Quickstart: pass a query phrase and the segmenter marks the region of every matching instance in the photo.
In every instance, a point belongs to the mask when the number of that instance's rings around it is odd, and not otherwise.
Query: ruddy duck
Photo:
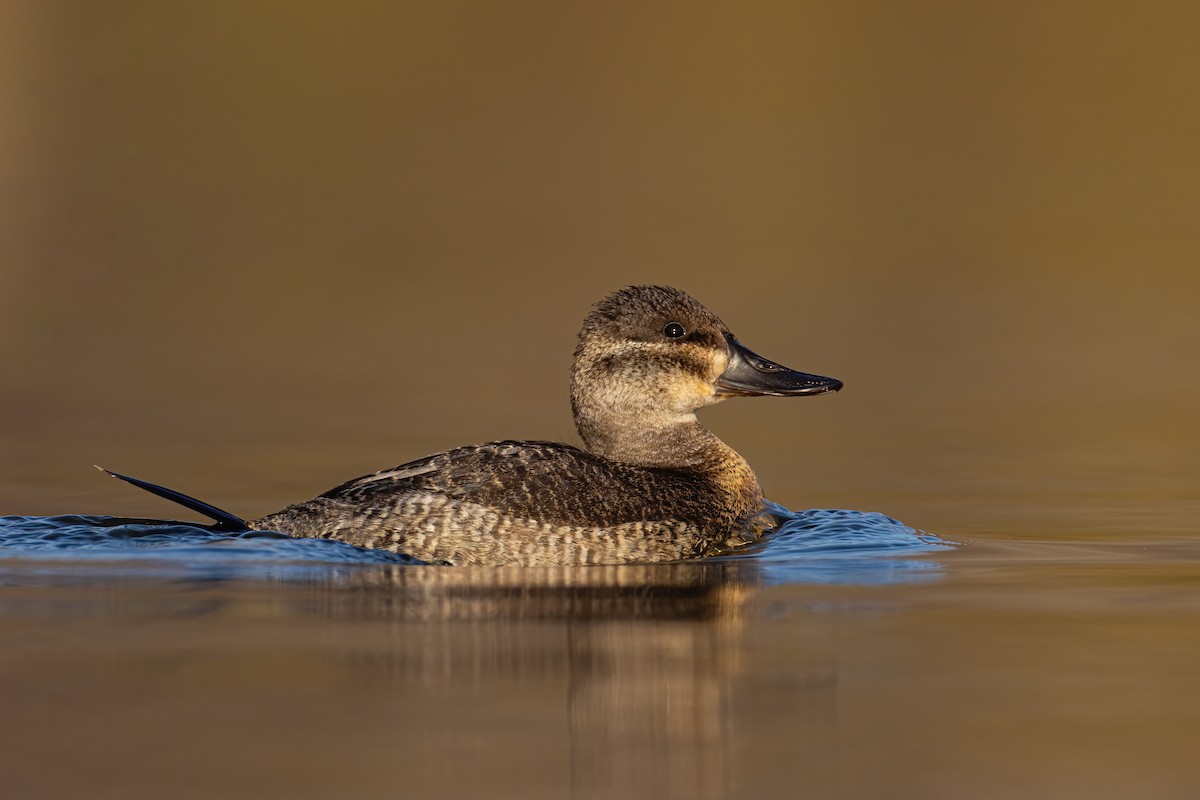
[[[683,291],[661,286],[630,286],[598,302],[584,320],[572,366],[571,400],[575,423],[585,449],[546,441],[505,441],[462,447],[346,482],[314,498],[250,522],[169,489],[115,473],[108,473],[186,506],[215,520],[220,530],[268,529],[299,537],[325,538],[406,554],[428,562],[453,565],[568,565],[666,561],[704,556],[753,539],[769,526],[758,481],[745,459],[698,422],[695,410],[733,396],[801,396],[837,391],[843,386],[839,380],[794,371],[756,355],[735,338],[721,320]]]

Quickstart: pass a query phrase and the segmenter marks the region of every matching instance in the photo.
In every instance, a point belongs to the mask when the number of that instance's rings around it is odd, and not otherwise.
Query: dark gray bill
[[[840,380],[791,370],[756,354],[737,341],[731,334],[725,334],[729,355],[728,365],[716,382],[718,396],[797,396],[818,394],[840,390],[843,384]]]

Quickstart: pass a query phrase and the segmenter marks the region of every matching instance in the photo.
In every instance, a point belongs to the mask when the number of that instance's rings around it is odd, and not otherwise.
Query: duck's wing
[[[688,519],[686,498],[698,496],[687,484],[698,479],[673,471],[649,469],[610,462],[567,444],[537,441],[504,441],[458,448],[352,480],[326,492],[321,496],[355,505],[384,505],[416,493],[436,494],[454,500],[479,504],[513,516],[572,525],[613,525],[645,519]]]

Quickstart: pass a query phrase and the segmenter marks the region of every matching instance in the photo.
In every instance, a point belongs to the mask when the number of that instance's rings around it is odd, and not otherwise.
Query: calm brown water
[[[185,12],[136,3],[59,7],[7,3],[0,20],[0,514],[172,515],[169,507],[91,471],[94,462],[177,488],[253,518],[354,476],[459,444],[502,438],[573,439],[565,386],[575,330],[591,302],[627,282],[663,282],[691,291],[763,356],[847,382],[835,398],[725,402],[702,417],[755,466],[769,497],[787,507],[874,510],[961,544],[915,557],[921,570],[778,572],[766,557],[704,564],[583,570],[425,570],[382,564],[200,575],[143,562],[0,557],[0,773],[6,796],[172,797],[497,797],[1196,798],[1200,788],[1200,268],[1199,54],[1193,5],[1005,4],[712,5],[399,4],[338,14],[286,4]]]
[[[761,585],[752,562],[581,570],[443,570],[395,567],[360,571],[356,577],[296,584],[112,580],[72,586],[60,576],[49,588],[46,565],[32,586],[6,570],[2,604],[5,781],[16,796],[155,796],[168,789],[174,796],[562,796],[707,797],[753,796],[942,797],[1189,797],[1197,791],[1195,666],[1200,658],[1200,549],[1193,540],[1145,544],[972,544],[944,558],[942,580],[897,586]]]

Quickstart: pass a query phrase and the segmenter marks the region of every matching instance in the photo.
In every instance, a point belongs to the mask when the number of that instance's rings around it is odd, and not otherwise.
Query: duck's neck
[[[607,459],[640,466],[703,471],[749,471],[749,467],[741,456],[700,423],[694,413],[680,414],[643,410],[633,417],[575,403],[575,425],[588,450]]]
[[[690,419],[655,425],[653,420],[639,419],[637,425],[622,425],[616,420],[601,425],[592,417],[576,414],[577,428],[588,450],[609,460],[646,467],[685,470],[707,476],[726,498],[725,502],[732,516],[739,517],[755,512],[762,505],[762,495],[757,478],[745,459],[706,428],[692,414]]]
[[[701,468],[727,454],[738,457],[727,445],[700,424],[694,415],[657,419],[650,415],[640,415],[636,420],[622,419],[608,419],[605,415],[576,413],[576,426],[588,450],[607,459],[641,466],[688,469]]]

